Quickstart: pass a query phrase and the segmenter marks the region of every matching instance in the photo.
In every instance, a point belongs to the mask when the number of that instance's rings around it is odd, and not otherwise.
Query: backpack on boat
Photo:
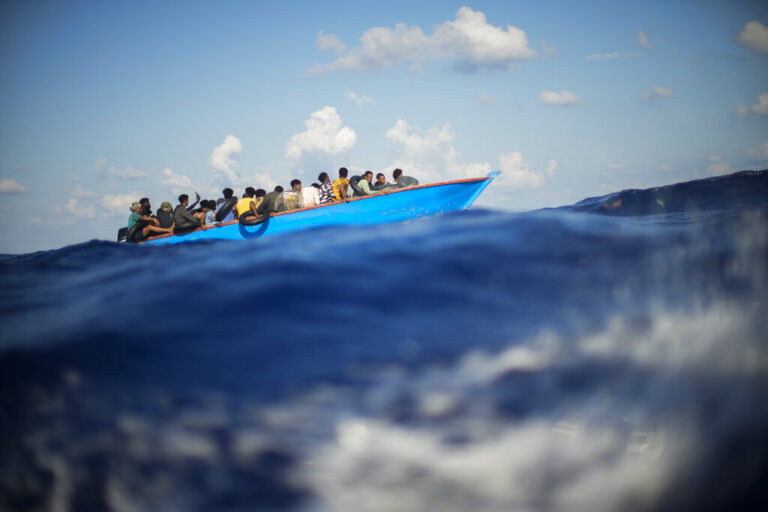
[[[275,208],[277,212],[281,212],[299,209],[303,207],[303,197],[300,191],[293,190],[288,190],[281,193],[275,200]]]

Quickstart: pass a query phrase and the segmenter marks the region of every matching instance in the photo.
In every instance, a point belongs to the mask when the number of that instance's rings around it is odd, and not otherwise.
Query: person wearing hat
[[[168,234],[172,232],[172,228],[164,228],[160,226],[157,218],[141,215],[142,205],[138,202],[134,202],[131,206],[131,213],[128,220],[127,228],[130,232],[134,225],[139,224],[138,232],[135,238],[139,240],[145,239],[150,236],[154,236],[160,234]]]
[[[156,211],[156,216],[159,222],[160,227],[167,228],[172,228],[174,224],[173,208],[170,202],[164,201],[166,202],[162,202],[160,208]]]

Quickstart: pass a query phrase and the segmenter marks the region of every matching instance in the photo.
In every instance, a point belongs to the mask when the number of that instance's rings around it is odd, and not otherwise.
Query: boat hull
[[[235,221],[216,226],[205,227],[183,235],[166,235],[150,239],[142,243],[151,245],[177,243],[200,240],[224,239],[235,240],[252,239],[327,226],[342,225],[370,225],[403,221],[420,217],[458,211],[469,208],[482,191],[489,185],[498,172],[492,172],[488,177],[417,186],[404,189],[396,189],[379,194],[352,199],[348,202],[332,203],[304,209],[274,214],[263,223],[255,226],[245,226]]]

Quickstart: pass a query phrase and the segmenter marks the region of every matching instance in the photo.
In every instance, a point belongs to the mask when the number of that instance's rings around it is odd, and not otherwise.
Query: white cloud
[[[762,160],[768,160],[768,141],[759,146],[754,148],[749,151],[749,155],[755,158]]]
[[[334,50],[337,58],[333,63],[317,67],[312,71],[318,73],[348,69],[371,69],[385,67],[404,61],[411,62],[412,68],[418,70],[423,62],[444,58],[454,58],[458,69],[471,70],[479,68],[509,68],[512,63],[518,60],[536,57],[537,52],[529,47],[525,31],[511,25],[505,28],[488,24],[484,13],[462,6],[455,14],[455,19],[436,26],[432,35],[425,35],[420,27],[397,24],[394,29],[386,27],[374,27],[364,32],[360,39],[361,46],[349,50],[335,35],[318,34],[317,43],[320,50]]]
[[[399,119],[393,127],[386,132],[386,139],[398,152],[389,169],[400,168],[406,173],[418,178],[422,183],[441,181],[449,179],[474,178],[486,175],[493,169],[488,162],[471,162],[461,161],[453,145],[454,134],[449,124],[429,129],[424,135],[415,134],[406,121]],[[499,155],[498,166],[502,173],[495,181],[490,194],[498,197],[511,192],[542,187],[554,174],[558,167],[558,162],[550,160],[545,170],[533,171],[528,162],[524,161],[521,153],[517,151]]]
[[[130,206],[132,203],[137,201],[142,197],[140,193],[136,192],[130,192],[132,193],[120,194],[108,194],[100,198],[99,202],[102,212],[108,215],[117,216],[123,216],[127,217],[130,213]]]
[[[193,188],[192,182],[189,177],[176,173],[169,168],[165,168],[162,172],[161,184],[175,194],[180,194]]]
[[[649,102],[659,99],[664,98],[670,98],[674,97],[674,92],[672,89],[659,86],[653,86],[649,92],[639,94],[639,98],[644,101]]]
[[[722,160],[720,156],[715,155],[709,157],[710,164],[707,169],[709,173],[716,176],[728,174],[732,172],[732,169],[729,163]]]
[[[499,177],[500,186],[507,191],[512,191],[539,188],[543,186],[547,180],[552,178],[558,167],[558,163],[554,160],[550,160],[546,169],[542,171],[531,171],[529,162],[525,162],[522,155],[518,150],[510,153],[506,153],[499,156],[499,169],[502,173]]]
[[[233,157],[242,151],[243,147],[240,139],[231,134],[226,136],[222,144],[213,149],[209,159],[209,166],[213,169],[215,178],[226,183],[234,184],[239,182],[241,178],[233,169],[238,165]]]
[[[0,194],[9,194],[22,192],[26,191],[26,187],[13,179],[2,179],[0,182]]]
[[[425,135],[414,134],[406,121],[398,119],[393,127],[385,133],[385,138],[394,147],[396,155],[390,169],[401,168],[406,173],[418,178],[422,183],[464,178],[476,177],[486,175],[491,171],[490,164],[484,163],[460,162],[456,152],[452,145],[454,134],[448,122],[441,127],[434,127],[428,130]]]
[[[673,97],[673,93],[672,89],[658,86],[654,86],[653,88],[652,86],[652,91],[655,95],[659,97],[668,98]]]
[[[756,20],[755,20],[748,23],[744,26],[739,34],[735,39],[736,42],[748,49],[756,52],[768,54],[768,27]]]
[[[768,91],[767,93],[763,93],[757,96],[757,102],[750,107],[745,107],[742,105],[738,105],[737,110],[740,115],[745,115],[751,112],[758,115],[768,115]]]
[[[329,156],[339,156],[349,151],[356,143],[357,137],[354,131],[349,127],[343,126],[342,120],[335,107],[327,106],[311,114],[310,118],[305,122],[306,130],[292,136],[286,146],[285,158],[298,167],[313,161],[327,161]]]
[[[559,92],[551,91],[543,91],[539,96],[539,101],[546,104],[558,106],[570,106],[581,105],[581,102],[577,96],[570,92],[564,90]]]
[[[75,190],[71,193],[71,197],[82,198],[88,198],[93,197],[94,193],[85,189],[82,184],[78,183],[75,188]]]
[[[108,165],[106,158],[101,158],[96,161],[94,165],[94,172],[101,177],[109,177],[121,180],[136,180],[145,178],[147,173],[136,169],[131,165],[121,169],[111,165]]]
[[[76,218],[91,218],[95,217],[95,208],[93,205],[85,206],[80,203],[78,199],[74,197],[70,197],[67,203],[59,210]]]
[[[492,107],[496,106],[498,102],[496,98],[489,95],[482,93],[477,94],[477,99],[481,104],[485,106]]]
[[[346,91],[346,97],[352,100],[356,103],[358,107],[362,107],[364,103],[371,104],[375,104],[374,100],[367,96],[358,97],[355,93],[351,91]]]
[[[636,44],[640,47],[646,50],[650,50],[652,47],[645,32],[641,30],[636,30]]]

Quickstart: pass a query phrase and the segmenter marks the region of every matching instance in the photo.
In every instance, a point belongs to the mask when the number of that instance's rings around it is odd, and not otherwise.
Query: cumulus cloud
[[[518,150],[500,155],[499,160],[499,169],[502,173],[500,177],[500,185],[508,191],[531,189],[542,187],[548,179],[551,179],[558,167],[558,163],[553,160],[549,161],[546,169],[539,171],[532,171],[529,163],[524,160],[522,155]]]
[[[373,104],[375,103],[373,99],[367,96],[358,97],[357,94],[351,91],[346,91],[346,97],[350,99],[356,103],[358,107],[362,107],[364,103],[365,104]]]
[[[750,156],[761,160],[768,160],[768,142],[761,145],[750,150],[749,153]]]
[[[653,86],[648,92],[640,93],[639,98],[643,101],[650,102],[656,100],[664,98],[671,98],[674,96],[674,92],[672,89],[659,86]]]
[[[145,178],[147,173],[136,169],[131,165],[121,169],[109,164],[108,163],[106,158],[100,158],[94,165],[94,172],[101,177],[108,177],[120,180],[136,180]]]
[[[740,33],[736,36],[735,41],[739,44],[750,50],[760,53],[768,54],[768,28],[760,22],[756,20],[749,22],[742,28]]]
[[[515,61],[537,57],[537,52],[529,47],[526,32],[511,25],[501,27],[489,24],[484,13],[467,7],[462,7],[456,12],[454,20],[437,25],[432,35],[426,35],[420,27],[397,24],[394,29],[387,27],[373,27],[362,34],[359,47],[348,49],[336,36],[319,33],[317,40],[318,47],[323,50],[333,50],[337,58],[333,63],[316,67],[311,71],[318,73],[350,69],[356,70],[382,68],[406,61],[411,63],[412,69],[419,70],[423,62],[445,58],[453,58],[457,69],[468,71],[484,68],[508,69]]]
[[[331,156],[337,158],[349,151],[356,143],[357,137],[354,131],[349,127],[345,126],[335,107],[326,106],[321,109],[312,113],[309,119],[305,122],[306,130],[292,136],[286,146],[285,159],[297,167],[325,166],[329,164]]]
[[[58,213],[63,213],[75,218],[91,218],[95,217],[95,207],[91,205],[86,206],[80,203],[79,199],[71,196],[63,207],[58,207],[54,210]]]
[[[541,92],[538,98],[540,102],[550,105],[561,106],[572,106],[581,105],[581,102],[579,98],[571,92],[563,90],[559,92],[551,91],[545,91]]]
[[[737,110],[740,115],[746,115],[751,112],[758,115],[768,115],[768,93],[763,93],[756,97],[756,103],[750,107],[746,107],[742,105],[738,105]]]
[[[430,129],[423,135],[414,132],[405,120],[398,119],[393,127],[384,134],[386,139],[394,149],[396,155],[390,169],[401,168],[408,174],[416,175],[422,183],[487,175],[491,170],[490,165],[486,163],[463,162],[459,160],[457,153],[452,146],[454,134],[448,122],[441,127],[434,127]]]
[[[127,218],[130,212],[130,205],[134,202],[139,200],[142,196],[139,192],[131,192],[130,193],[120,194],[108,194],[101,197],[99,201],[100,209],[104,214],[112,216],[124,216]]]
[[[240,139],[231,134],[226,136],[222,144],[214,148],[209,158],[209,166],[213,171],[216,179],[221,180],[227,183],[238,183],[241,178],[234,169],[238,165],[234,157],[242,151],[243,147]]]
[[[716,176],[720,175],[724,175],[733,172],[730,163],[723,161],[721,157],[717,155],[714,155],[709,157],[710,164],[707,169],[709,173]]]
[[[479,102],[483,105],[488,107],[492,107],[496,106],[498,102],[496,98],[489,95],[483,93],[479,93],[476,97]]]
[[[641,30],[636,30],[636,44],[645,50],[650,50],[652,47],[645,32]]]
[[[492,169],[488,162],[469,162],[461,160],[453,146],[454,134],[449,123],[439,127],[434,127],[426,131],[423,135],[415,133],[405,120],[399,119],[393,127],[386,132],[385,136],[387,140],[396,151],[396,155],[390,169],[400,167],[407,173],[416,176],[423,182],[443,181],[449,179],[473,178],[487,175]],[[532,170],[530,164],[524,160],[520,151],[500,154],[498,158],[498,168],[501,172],[490,192],[495,195],[541,187],[552,178],[559,164],[552,159],[544,170]]]
[[[175,194],[180,194],[193,188],[190,178],[184,175],[178,174],[169,168],[165,168],[162,172],[161,184]]]
[[[9,194],[18,193],[26,191],[26,187],[13,179],[2,179],[0,182],[0,194]]]
[[[94,193],[85,189],[82,184],[78,183],[75,188],[73,192],[71,193],[71,197],[82,198],[88,198],[93,197]]]

